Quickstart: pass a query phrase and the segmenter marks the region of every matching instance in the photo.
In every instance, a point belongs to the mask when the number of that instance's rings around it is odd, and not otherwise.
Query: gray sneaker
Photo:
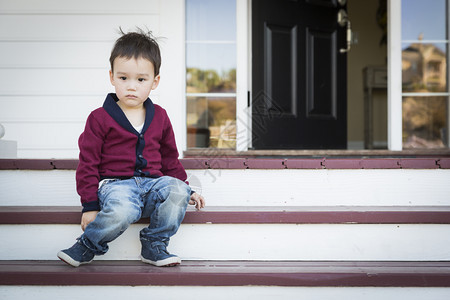
[[[59,251],[57,255],[61,260],[70,265],[74,267],[78,267],[82,264],[86,264],[91,262],[95,256],[93,252],[83,245],[81,242],[77,241],[71,248]]]
[[[142,247],[141,254],[141,260],[146,263],[156,266],[161,267],[165,267],[176,266],[181,263],[181,259],[177,256],[169,253],[166,248],[167,247],[164,242],[156,241],[151,242],[143,240],[141,240]]]

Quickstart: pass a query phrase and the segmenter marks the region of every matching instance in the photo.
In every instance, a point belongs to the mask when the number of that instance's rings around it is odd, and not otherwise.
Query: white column
[[[236,115],[236,151],[247,151],[251,140],[251,112],[249,107],[247,107],[249,86],[249,57],[249,38],[248,33],[249,27],[248,0],[236,0],[236,23],[237,21],[236,44],[237,57],[236,84],[237,88],[236,95]]]
[[[162,38],[160,44],[162,53],[161,80],[158,88],[160,95],[160,100],[161,104],[168,112],[173,128],[180,157],[183,157],[183,152],[187,147],[186,103],[185,50],[185,0],[166,0],[160,2],[160,26],[161,30],[160,35]]]
[[[394,151],[398,151],[402,150],[402,68],[401,30],[401,0],[388,0],[388,83],[388,149]]]

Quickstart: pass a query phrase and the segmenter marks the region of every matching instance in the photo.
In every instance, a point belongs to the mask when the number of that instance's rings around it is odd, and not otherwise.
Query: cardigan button
[[[144,138],[144,135],[142,134],[141,133],[139,137],[142,139]]]

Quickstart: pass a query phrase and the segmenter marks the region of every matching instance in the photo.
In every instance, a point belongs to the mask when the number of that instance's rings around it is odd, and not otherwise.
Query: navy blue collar
[[[134,128],[127,118],[122,110],[117,103],[118,99],[115,93],[111,93],[107,95],[107,96],[104,102],[103,107],[110,116],[122,127],[128,131],[137,135],[140,135]],[[146,132],[152,121],[155,113],[155,108],[153,102],[149,98],[143,103],[146,110],[146,114],[144,126],[142,130],[142,134]]]

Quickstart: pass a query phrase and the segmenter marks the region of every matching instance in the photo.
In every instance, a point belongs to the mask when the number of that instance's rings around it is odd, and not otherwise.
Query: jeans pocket
[[[98,196],[103,195],[107,192],[110,187],[110,185],[111,183],[119,181],[121,179],[105,179],[99,182],[98,195]]]

